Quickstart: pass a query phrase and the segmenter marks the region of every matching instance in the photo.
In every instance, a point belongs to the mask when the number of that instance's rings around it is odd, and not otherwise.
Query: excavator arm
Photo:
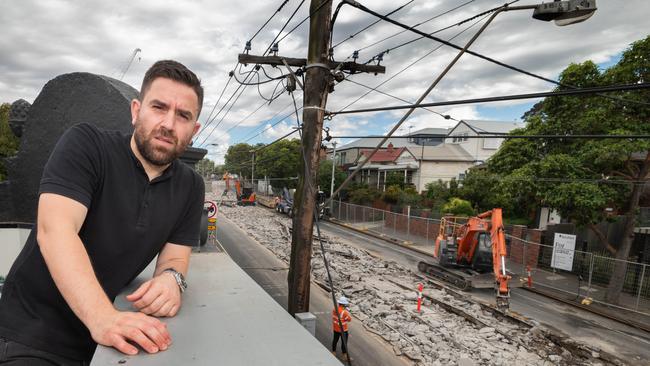
[[[496,208],[478,216],[484,218],[490,217],[491,221],[490,229],[492,249],[493,264],[493,268],[496,284],[496,297],[497,307],[501,309],[508,309],[510,293],[508,282],[512,278],[506,273],[505,260],[507,253],[505,234],[502,217],[502,209]]]

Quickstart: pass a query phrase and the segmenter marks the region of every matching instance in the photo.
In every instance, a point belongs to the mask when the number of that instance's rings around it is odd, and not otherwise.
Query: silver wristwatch
[[[171,273],[174,277],[179,288],[182,294],[185,290],[186,290],[188,286],[183,275],[179,272],[172,268],[168,268],[164,270],[163,269],[162,273],[167,272]]]

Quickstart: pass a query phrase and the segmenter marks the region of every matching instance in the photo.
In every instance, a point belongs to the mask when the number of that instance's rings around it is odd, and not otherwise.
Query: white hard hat
[[[342,305],[348,305],[349,303],[349,301],[347,297],[343,296],[342,296],[338,299],[338,303]]]

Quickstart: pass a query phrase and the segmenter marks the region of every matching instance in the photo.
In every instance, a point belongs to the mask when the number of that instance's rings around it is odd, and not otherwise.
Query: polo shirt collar
[[[155,183],[163,181],[170,179],[173,175],[176,169],[178,163],[178,159],[175,159],[162,173],[161,175],[153,179],[148,183]],[[131,148],[130,141],[132,135],[128,135],[126,141],[126,147],[131,158],[137,169],[143,174],[147,176],[146,172],[142,164],[137,157]]]

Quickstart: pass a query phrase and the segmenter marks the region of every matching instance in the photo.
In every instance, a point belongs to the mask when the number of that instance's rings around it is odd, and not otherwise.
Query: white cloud
[[[244,45],[277,8],[279,2],[262,0],[240,1],[107,1],[90,0],[81,2],[24,0],[4,7],[0,15],[2,34],[0,38],[0,102],[11,102],[22,97],[32,103],[46,82],[63,73],[83,71],[115,76],[126,63],[135,47],[143,51],[129,69],[123,80],[137,89],[146,70],[154,61],[164,58],[177,59],[192,68],[202,80],[206,91],[203,120],[207,117],[223,89]],[[608,62],[634,41],[647,36],[647,16],[650,5],[647,0],[598,1],[599,10],[586,22],[567,27],[561,27],[531,19],[529,12],[510,12],[499,15],[470,49],[552,79],[570,63],[587,61]],[[425,101],[461,99],[549,90],[553,85],[489,63],[471,55],[464,55]],[[219,125],[208,140],[226,147],[238,142],[237,127],[265,126],[270,119],[276,120],[290,113],[293,108],[291,99],[286,93],[277,100],[253,113],[263,102],[255,86],[245,88],[234,107],[226,106],[213,123]],[[457,51],[443,46],[384,85],[379,90],[413,103],[454,56]],[[392,77],[439,44],[430,40],[421,40],[386,54],[382,63],[388,69],[385,75],[353,75],[350,79],[372,87]],[[409,24],[416,24],[459,5],[453,0],[415,1],[391,17]],[[344,59],[352,53],[402,29],[385,22],[381,22],[335,48],[335,59]],[[349,6],[342,6],[334,28],[335,44],[377,19]],[[490,8],[504,4],[502,0],[477,1],[420,26],[421,31],[431,32]],[[364,114],[356,118],[339,116],[330,122],[335,135],[360,134],[377,125],[376,114]],[[298,3],[291,1],[253,40],[253,54],[262,54]],[[328,110],[339,110],[365,93],[367,88],[343,81],[328,98]],[[307,50],[308,21],[280,43],[280,54],[292,57],[305,57]],[[416,36],[408,31],[361,51],[359,61],[364,62],[377,53]],[[374,92],[362,98],[347,109],[405,104],[392,97]],[[450,122],[425,111],[418,111],[405,125],[424,127],[444,126]],[[459,118],[481,118],[475,105],[436,110]],[[380,13],[387,13],[408,1],[372,0],[363,4]],[[292,124],[289,119],[262,134],[268,140],[286,133]],[[216,109],[220,110],[239,85],[232,79]],[[454,39],[455,43],[463,45],[478,28],[476,26]],[[308,6],[302,6],[287,30],[308,15]],[[447,40],[468,24],[435,34]],[[268,83],[259,88],[263,95],[270,95],[277,83]],[[284,69],[267,67],[268,74],[278,75]],[[398,119],[402,112],[389,114]],[[506,106],[523,102],[509,102]]]

